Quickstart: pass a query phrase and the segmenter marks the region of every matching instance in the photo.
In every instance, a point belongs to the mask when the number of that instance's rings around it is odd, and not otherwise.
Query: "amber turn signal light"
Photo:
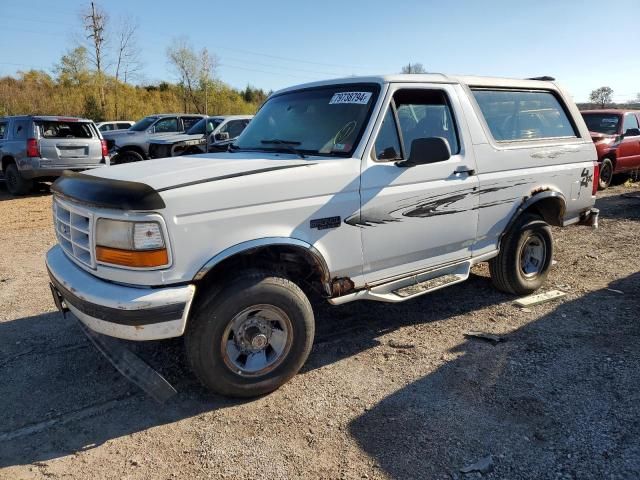
[[[125,250],[100,246],[96,246],[96,259],[100,262],[130,267],[141,268],[146,268],[164,266],[168,264],[168,254],[166,248],[161,249],[138,251]]]

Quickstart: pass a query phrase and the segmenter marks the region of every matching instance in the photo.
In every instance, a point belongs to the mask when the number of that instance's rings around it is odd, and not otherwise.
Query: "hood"
[[[190,135],[186,134],[173,134],[168,136],[164,136],[160,138],[155,138],[149,143],[160,144],[172,144],[185,141],[194,140],[199,140],[203,139],[204,135],[202,134],[194,134]]]
[[[614,139],[618,136],[614,134],[608,134],[597,132],[589,131],[590,135],[593,142],[596,143],[600,142],[604,140],[610,140]]]
[[[83,173],[90,176],[114,180],[137,182],[148,185],[156,190],[168,190],[205,182],[249,175],[255,175],[271,171],[308,166],[313,164],[313,158],[302,159],[293,154],[276,154],[270,155],[263,152],[245,152],[241,153],[219,153],[174,157],[151,160],[89,170]]]

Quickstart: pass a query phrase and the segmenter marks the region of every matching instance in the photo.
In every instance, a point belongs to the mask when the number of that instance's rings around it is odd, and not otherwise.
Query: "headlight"
[[[168,254],[160,224],[156,222],[142,222],[124,221],[101,218],[97,220],[96,231],[96,257],[99,262],[138,268],[160,267],[168,264]]]

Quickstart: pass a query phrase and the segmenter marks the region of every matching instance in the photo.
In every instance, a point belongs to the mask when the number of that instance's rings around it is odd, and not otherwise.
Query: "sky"
[[[143,74],[139,82],[175,81],[177,77],[166,60],[166,49],[177,37],[186,37],[194,49],[206,48],[217,56],[216,77],[235,88],[244,88],[249,84],[269,91],[310,81],[356,75],[398,73],[404,64],[420,62],[430,72],[499,76],[522,78],[544,75],[552,76],[565,86],[577,102],[587,101],[590,91],[601,86],[611,86],[616,103],[635,99],[640,92],[640,27],[640,0],[535,0],[528,2],[493,0],[336,1],[250,0],[219,2],[212,0],[167,1],[159,0],[96,0],[107,11],[113,28],[125,17],[138,21],[138,44],[142,52]],[[77,0],[0,0],[0,76],[15,75],[17,71],[33,68],[51,71],[62,55],[82,39],[80,13],[89,2]]]

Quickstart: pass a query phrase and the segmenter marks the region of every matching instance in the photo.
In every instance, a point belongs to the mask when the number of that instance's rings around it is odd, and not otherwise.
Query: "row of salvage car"
[[[0,117],[0,179],[4,179],[8,191],[13,195],[23,195],[31,192],[36,182],[54,181],[64,170],[80,171],[107,165],[113,165],[163,157],[223,151],[240,135],[253,116],[243,115],[209,116],[192,114],[161,114],[148,116],[130,126],[131,122],[123,121],[95,123],[90,119],[57,116],[27,115]]]

